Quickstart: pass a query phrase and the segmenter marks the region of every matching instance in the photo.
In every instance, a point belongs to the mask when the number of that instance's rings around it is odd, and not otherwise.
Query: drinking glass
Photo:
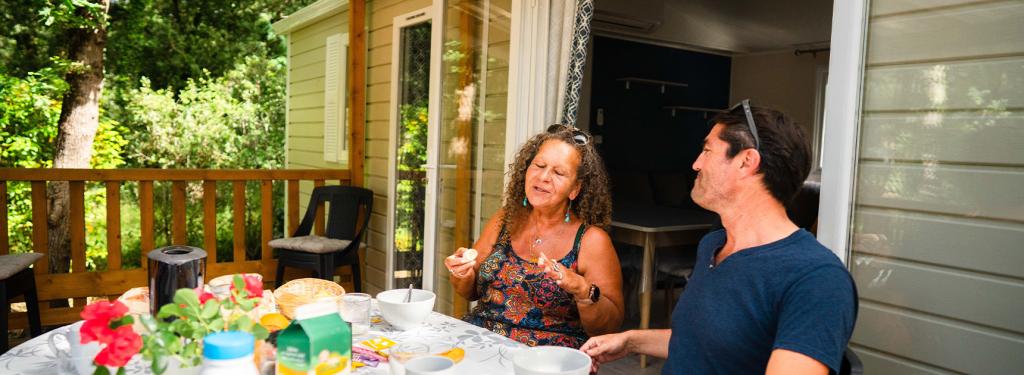
[[[370,321],[369,317],[371,301],[371,295],[363,293],[348,293],[341,296],[340,306],[339,310],[343,319],[352,325],[353,335],[361,335],[368,331]]]

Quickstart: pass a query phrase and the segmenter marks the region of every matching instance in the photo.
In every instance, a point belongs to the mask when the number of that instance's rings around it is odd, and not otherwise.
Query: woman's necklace
[[[534,224],[533,239],[530,243],[531,260],[533,263],[537,263],[543,250],[542,247],[545,241],[539,230],[539,225],[540,221],[539,220]],[[559,230],[555,233],[557,238],[557,235],[561,233],[561,229],[565,229],[561,225],[557,225]]]

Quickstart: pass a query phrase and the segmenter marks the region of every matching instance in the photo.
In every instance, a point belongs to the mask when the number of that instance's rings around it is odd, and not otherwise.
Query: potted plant
[[[202,356],[201,344],[204,337],[211,333],[225,331],[243,331],[251,333],[258,341],[267,338],[269,333],[265,327],[255,322],[246,314],[258,306],[262,295],[262,281],[256,276],[234,275],[228,295],[221,299],[199,288],[194,290],[186,288],[177,290],[172,302],[161,307],[156,316],[144,315],[139,317],[143,332],[142,336],[132,329],[134,318],[127,314],[128,308],[121,302],[96,301],[85,307],[80,316],[85,320],[80,330],[82,344],[97,342],[102,348],[92,361],[96,368],[93,375],[110,375],[110,368],[116,368],[116,374],[124,374],[124,367],[133,355],[140,354],[151,363],[151,369],[156,374],[162,374],[170,368],[176,373],[198,372]]]

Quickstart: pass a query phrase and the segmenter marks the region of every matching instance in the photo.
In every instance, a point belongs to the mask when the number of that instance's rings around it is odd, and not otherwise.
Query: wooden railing
[[[69,220],[72,273],[48,274],[48,257],[41,258],[34,266],[43,325],[56,325],[77,321],[86,297],[115,297],[130,288],[147,285],[146,254],[155,247],[153,183],[162,181],[171,182],[171,243],[197,246],[207,250],[207,279],[226,274],[256,272],[263,274],[265,285],[273,285],[276,263],[267,242],[271,239],[273,224],[273,181],[286,181],[287,223],[286,235],[293,233],[299,222],[299,180],[313,181],[313,186],[323,186],[328,181],[336,180],[345,186],[351,182],[349,170],[184,170],[162,169],[16,169],[0,168],[0,255],[7,254],[10,248],[8,232],[8,181],[31,182],[32,228],[32,250],[45,255],[48,251],[47,200],[47,182],[64,181],[69,182]],[[107,270],[86,272],[85,186],[86,182],[101,182],[106,188],[107,253]],[[123,183],[137,181],[140,213],[141,269],[122,269],[121,216],[121,188]],[[216,247],[216,182],[230,182],[233,186],[232,202],[233,226],[233,261],[218,261]],[[261,260],[245,260],[245,185],[251,181],[260,183],[260,232]],[[202,182],[203,244],[186,244],[186,190],[188,182]],[[27,326],[25,313],[11,314],[11,328]],[[318,208],[314,232],[322,235],[324,229],[323,206]],[[75,299],[72,308],[50,308],[49,301]]]

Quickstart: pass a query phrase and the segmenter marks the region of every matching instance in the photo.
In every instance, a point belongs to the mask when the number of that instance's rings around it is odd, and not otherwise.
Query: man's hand
[[[620,333],[591,337],[587,342],[583,344],[580,350],[592,357],[593,361],[591,372],[597,372],[599,365],[621,359],[630,353],[629,346],[629,339],[630,331]]]

